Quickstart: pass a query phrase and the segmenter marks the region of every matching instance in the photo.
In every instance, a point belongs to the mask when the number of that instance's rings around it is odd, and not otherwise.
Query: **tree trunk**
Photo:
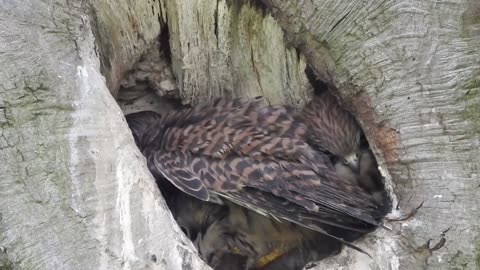
[[[160,32],[160,5],[149,1],[94,1],[90,10],[80,1],[8,1],[0,1],[0,98],[0,173],[2,177],[0,184],[0,269],[209,269],[194,252],[191,244],[174,222],[146,167],[144,159],[136,147],[121,112],[109,91],[100,72],[100,64],[95,47],[99,49],[107,84],[114,90],[119,87],[119,79]],[[94,39],[91,24],[98,38]]]
[[[421,205],[416,214],[402,221],[385,222],[391,231],[382,229],[355,243],[373,255],[371,259],[348,248],[336,256],[320,262],[319,269],[475,269],[480,267],[480,175],[480,121],[480,4],[462,0],[454,2],[424,1],[320,1],[268,0],[248,2],[243,0],[137,1],[94,0],[90,6],[82,6],[83,1],[0,1],[0,61],[4,67],[0,73],[0,172],[3,176],[0,185],[0,269],[208,269],[192,251],[191,245],[174,223],[136,147],[119,110],[107,88],[115,95],[124,74],[159,34],[165,22],[168,26],[173,68],[183,102],[195,104],[215,96],[264,96],[272,103],[286,103],[300,107],[307,101],[311,88],[304,71],[307,63],[320,79],[336,87],[343,102],[355,115],[364,129],[376,155],[397,209],[390,216],[398,217]]]

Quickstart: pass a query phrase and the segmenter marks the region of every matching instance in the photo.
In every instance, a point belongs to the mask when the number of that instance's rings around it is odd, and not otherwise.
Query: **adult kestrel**
[[[347,243],[376,228],[384,214],[384,209],[368,192],[356,183],[339,178],[328,156],[311,146],[307,140],[307,128],[303,122],[295,117],[292,109],[286,106],[264,106],[260,98],[252,100],[218,98],[211,102],[191,108],[170,113],[160,119],[153,117],[144,134],[133,134],[143,147],[142,152],[146,157],[151,171],[164,177],[182,191],[204,201],[221,198],[255,211],[270,218],[289,221],[332,237],[359,251],[359,248]]]
[[[227,200],[222,205],[203,201],[180,191],[169,182],[162,179],[161,175],[156,174],[159,187],[175,219],[186,235],[190,238],[197,248],[201,257],[215,269],[255,269],[260,270],[277,269],[280,264],[284,270],[300,269],[311,261],[317,261],[331,254],[340,250],[341,244],[336,240],[315,231],[307,229],[290,222],[281,222],[271,219],[240,206]],[[142,135],[156,122],[161,119],[160,115],[154,112],[139,112],[126,117],[138,146],[144,152],[148,152],[141,141]]]

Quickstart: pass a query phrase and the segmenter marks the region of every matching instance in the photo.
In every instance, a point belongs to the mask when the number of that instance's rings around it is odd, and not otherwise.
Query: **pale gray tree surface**
[[[303,69],[309,64],[319,78],[336,85],[345,106],[354,113],[364,129],[384,173],[397,210],[391,216],[398,217],[423,204],[413,216],[405,220],[385,223],[393,231],[379,230],[356,243],[372,255],[372,259],[347,248],[338,256],[320,262],[318,269],[476,269],[480,267],[480,149],[480,3],[472,1],[318,1],[290,1],[267,0],[255,2],[211,0],[169,1],[6,1],[0,1],[0,128],[0,269],[206,269],[171,218],[136,147],[119,110],[107,87],[115,95],[125,73],[168,24],[173,70],[181,97],[185,103],[198,103],[214,96],[265,96],[272,103],[304,104],[311,90]]]
[[[103,63],[111,69],[106,73],[109,85],[115,85],[115,79],[132,66],[134,61],[159,33],[158,4],[147,1],[136,1],[136,10],[129,1],[98,1],[93,4],[101,10],[92,24],[92,11],[80,1],[0,1],[0,128],[0,269],[208,269],[192,250],[192,246],[174,222],[145,165],[145,161],[136,147],[121,112],[109,91],[100,70],[100,64],[95,47],[102,43],[95,40],[91,25],[99,25],[109,34],[116,34],[111,28],[125,32],[125,38],[111,39],[111,55],[104,54]],[[140,18],[137,27],[141,29],[143,39],[131,38],[134,32],[122,21],[125,16],[139,18],[140,10],[147,10],[152,16]]]

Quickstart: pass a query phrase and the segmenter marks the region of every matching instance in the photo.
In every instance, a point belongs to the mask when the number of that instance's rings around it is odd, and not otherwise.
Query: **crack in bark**
[[[425,202],[426,201],[422,201],[419,206],[416,207],[412,209],[412,210],[405,214],[397,218],[386,218],[387,221],[392,222],[406,221],[413,217],[418,211],[421,207],[422,208]]]
[[[218,19],[219,0],[217,0],[214,12],[214,35],[216,36],[217,42],[217,49],[219,46],[219,27],[218,23],[219,17]]]
[[[351,10],[349,11],[341,18],[340,17],[340,21],[339,19],[335,24],[329,31],[330,34],[341,22],[345,20],[345,19],[351,12]]]
[[[450,227],[443,231],[440,235],[441,239],[432,247],[430,247],[431,241],[434,239],[429,239],[422,247],[426,248],[430,251],[432,252],[438,250],[443,247],[446,241],[446,240],[445,236],[447,232],[451,229],[451,225]]]
[[[255,64],[254,53],[253,47],[251,45],[251,56],[252,66],[257,78],[258,86],[259,84],[260,90],[263,94],[264,92],[261,83],[261,77]]]

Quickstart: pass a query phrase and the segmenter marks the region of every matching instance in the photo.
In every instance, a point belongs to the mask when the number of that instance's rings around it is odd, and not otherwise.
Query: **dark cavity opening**
[[[314,230],[308,229],[291,222],[269,218],[224,199],[212,198],[212,202],[201,201],[179,190],[161,175],[152,171],[160,190],[183,233],[194,243],[202,258],[216,269],[253,269],[257,270],[290,269],[302,269],[305,265],[339,253],[343,244],[339,241]],[[170,112],[184,108],[180,99],[171,65],[168,28],[165,28],[158,40],[138,61],[133,69],[125,77],[121,84],[117,100],[129,122],[144,110],[156,112],[163,117]],[[355,181],[373,197],[382,207],[375,220],[379,222],[390,210],[390,201],[385,191],[382,177],[363,131],[360,131],[359,148],[356,156],[359,168],[350,169],[346,153],[337,153],[325,146],[325,142],[309,141],[314,149],[327,155],[339,174],[341,173]],[[326,225],[321,228],[348,242],[357,240],[366,233],[347,229]],[[307,68],[306,74],[314,90],[314,96],[335,95],[335,89],[316,79],[311,69]],[[133,132],[137,144],[144,154],[150,150],[141,148],[142,139]],[[345,227],[354,226],[345,221]],[[151,125],[146,125],[140,128],[148,129]],[[374,228],[369,228],[364,231],[372,232]],[[312,218],[306,215],[305,220]],[[331,219],[335,219],[334,212]]]

